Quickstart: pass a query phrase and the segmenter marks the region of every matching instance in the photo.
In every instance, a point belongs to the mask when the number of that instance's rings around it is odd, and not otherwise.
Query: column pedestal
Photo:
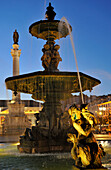
[[[10,135],[22,135],[24,132],[26,128],[30,128],[31,124],[30,124],[28,119],[26,115],[24,113],[24,104],[20,104],[16,102],[14,103],[9,103],[8,106],[9,111],[9,115],[6,116],[3,129],[3,134]]]

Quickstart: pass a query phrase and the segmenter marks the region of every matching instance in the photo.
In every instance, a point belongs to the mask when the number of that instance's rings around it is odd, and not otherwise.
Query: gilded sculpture
[[[82,105],[80,109],[79,109],[75,104],[71,106],[68,111],[72,121],[73,126],[76,130],[77,133],[73,134],[69,133],[68,136],[69,137],[67,140],[68,142],[72,142],[73,144],[73,146],[71,150],[71,155],[75,162],[75,164],[77,167],[88,168],[101,168],[102,166],[101,160],[104,155],[105,157],[105,153],[103,148],[101,144],[99,146],[92,132],[92,127],[93,127],[97,124],[96,119],[93,113],[89,112],[86,105]]]

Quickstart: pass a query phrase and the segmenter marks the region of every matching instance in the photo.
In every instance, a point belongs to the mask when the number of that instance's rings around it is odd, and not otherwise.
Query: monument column
[[[6,115],[3,127],[3,134],[10,135],[20,135],[24,133],[22,132],[24,132],[26,128],[30,128],[31,125],[27,117],[24,112],[24,107],[25,105],[21,102],[20,101],[20,93],[16,92],[18,93],[13,92],[12,97],[12,98],[11,102],[8,103],[8,107],[9,113],[10,114]],[[21,50],[19,50],[18,40],[19,36],[17,31],[15,29],[15,32],[13,34],[13,39],[14,43],[13,45],[13,49],[11,49],[11,54],[13,58],[13,76],[15,76],[19,75],[19,59],[21,54]]]
[[[17,31],[15,29],[15,32],[13,34],[13,41],[14,39],[13,49],[11,49],[11,54],[13,58],[13,76],[15,76],[19,75],[19,60],[21,53],[21,48],[19,51],[18,38],[19,40],[19,35]],[[17,93],[16,96],[13,92],[12,96],[12,100],[15,101],[20,101],[20,93]]]

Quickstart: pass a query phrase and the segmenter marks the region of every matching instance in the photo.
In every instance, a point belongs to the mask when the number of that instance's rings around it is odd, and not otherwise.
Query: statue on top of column
[[[18,44],[19,35],[16,29],[15,28],[15,32],[13,34],[13,38],[14,44]]]

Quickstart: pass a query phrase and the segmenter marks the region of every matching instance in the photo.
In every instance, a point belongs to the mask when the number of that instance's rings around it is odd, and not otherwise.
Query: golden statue
[[[94,136],[92,132],[92,127],[94,127],[97,123],[95,116],[90,112],[87,109],[87,105],[81,105],[81,106],[80,110],[75,104],[71,106],[68,111],[70,115],[72,120],[73,126],[77,132],[76,134],[68,134],[69,139],[68,137],[67,141],[73,143],[73,147],[71,150],[71,155],[75,162],[75,164],[77,167],[84,168],[101,168],[102,166],[101,160],[105,153],[103,148],[102,145],[98,145]]]

